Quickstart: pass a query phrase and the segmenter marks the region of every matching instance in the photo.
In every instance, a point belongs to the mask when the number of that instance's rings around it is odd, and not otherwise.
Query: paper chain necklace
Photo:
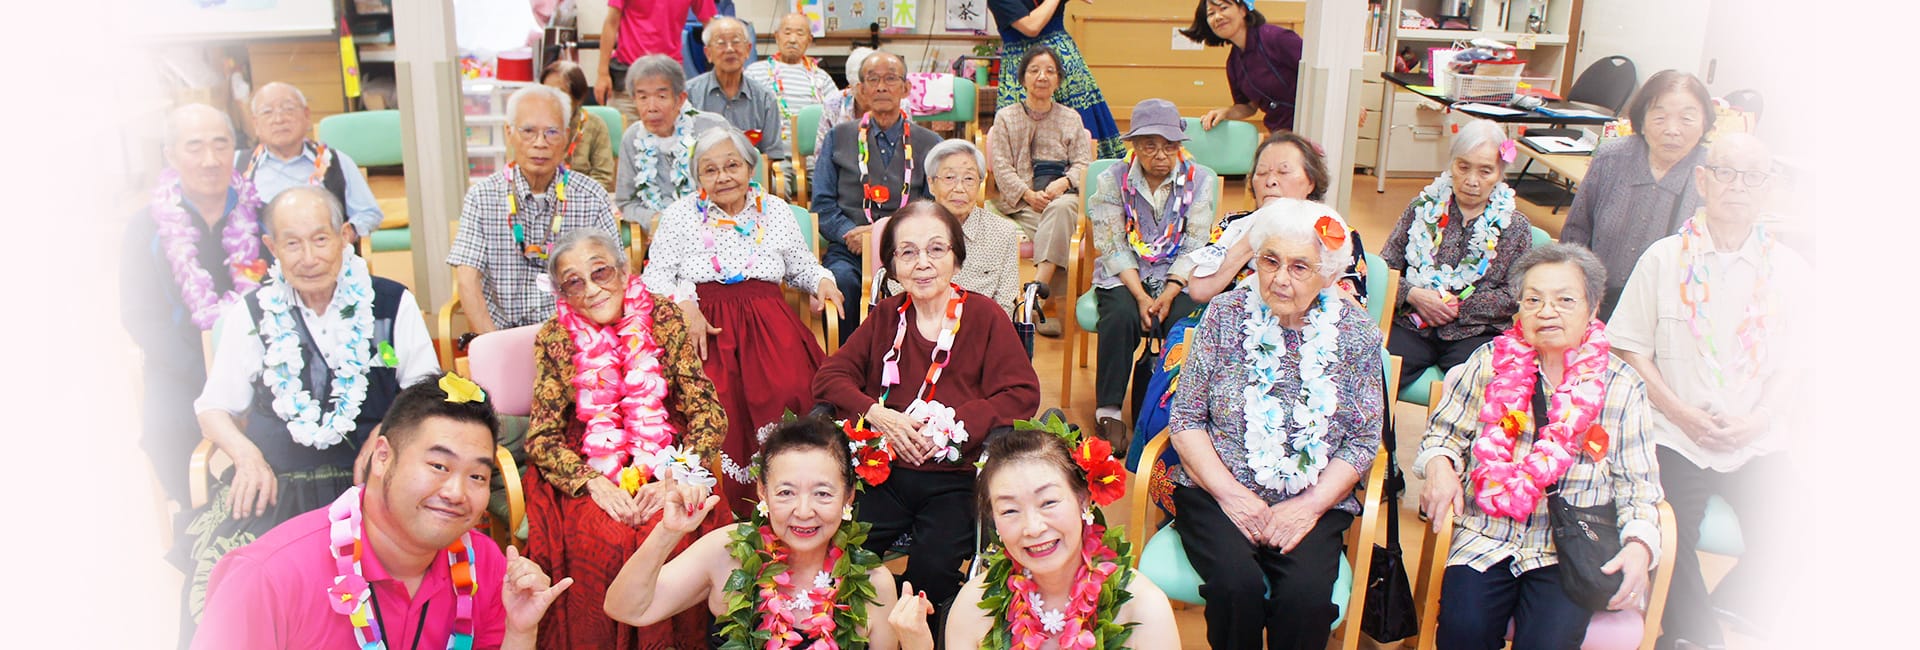
[[[1128,241],[1138,255],[1147,263],[1155,263],[1177,256],[1183,240],[1188,211],[1194,203],[1196,165],[1189,160],[1183,151],[1173,176],[1176,183],[1175,195],[1171,198],[1176,202],[1168,211],[1173,218],[1167,221],[1164,230],[1151,242],[1145,241],[1139,226],[1140,221],[1132,198],[1137,193],[1127,179],[1137,157],[1131,150],[1123,161],[1120,181],[1123,191],[1122,205]],[[1180,187],[1186,188],[1182,194]]]
[[[1708,305],[1711,300],[1711,279],[1702,248],[1706,242],[1706,233],[1702,225],[1703,217],[1697,214],[1685,222],[1680,230],[1682,255],[1686,261],[1680,293],[1687,314],[1690,331],[1705,349],[1704,360],[1717,384],[1724,387],[1727,383],[1726,372],[1720,362]],[[1771,293],[1766,288],[1771,286],[1773,266],[1771,260],[1775,242],[1762,225],[1754,224],[1752,236],[1757,238],[1761,250],[1760,277],[1754,287],[1753,295],[1746,303],[1745,311],[1734,332],[1742,351],[1736,369],[1746,381],[1757,377],[1767,355],[1766,336],[1767,323],[1772,313]]]
[[[722,284],[735,284],[746,280],[745,272],[756,266],[764,236],[764,213],[763,209],[764,193],[756,189],[750,189],[755,215],[750,226],[743,224],[736,217],[724,215],[724,211],[715,209],[704,188],[700,191],[697,203],[702,222],[701,232],[704,245],[710,254],[713,269]],[[724,271],[719,254],[719,245],[714,233],[716,227],[730,229],[741,237],[752,239],[747,260],[740,270],[730,273]]]
[[[552,182],[557,200],[552,216],[549,231],[542,245],[529,243],[524,227],[516,220],[519,210],[518,193],[513,181],[516,164],[510,162],[502,172],[507,183],[507,189],[509,209],[509,221],[512,225],[513,233],[516,244],[522,248],[523,254],[529,261],[543,261],[547,259],[550,247],[559,236],[564,216],[564,209],[567,199],[566,187],[569,169],[565,163],[560,165]],[[522,171],[521,178],[526,180],[526,175]]]
[[[873,210],[876,205],[883,205],[891,200],[890,192],[886,186],[870,185],[868,132],[871,121],[871,113],[861,117],[859,124],[858,141],[859,165],[863,195],[863,208],[868,225],[873,223]],[[900,195],[903,206],[910,192],[914,168],[914,154],[910,119],[903,109],[899,117],[899,122],[902,126],[901,142],[904,149],[904,170]]]
[[[372,588],[362,574],[362,558],[366,544],[362,536],[361,487],[355,486],[347,490],[329,506],[330,549],[338,571],[333,584],[328,589],[328,601],[335,612],[349,617],[358,646],[363,650],[384,650],[388,647],[378,612],[372,605]],[[477,586],[474,573],[474,557],[470,530],[459,537],[445,550],[456,602],[455,606],[456,618],[446,646],[448,650],[471,650],[475,628],[473,610]]]

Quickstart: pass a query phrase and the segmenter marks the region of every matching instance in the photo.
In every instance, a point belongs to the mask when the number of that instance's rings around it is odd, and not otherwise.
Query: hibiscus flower
[[[884,450],[873,447],[868,447],[863,449],[857,454],[855,471],[858,476],[869,485],[878,486],[887,481],[890,476],[890,464],[893,459],[891,454]]]

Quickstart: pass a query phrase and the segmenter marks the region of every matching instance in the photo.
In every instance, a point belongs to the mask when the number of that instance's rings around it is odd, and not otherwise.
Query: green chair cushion
[[[378,230],[373,233],[371,239],[371,246],[372,252],[396,252],[409,251],[411,246],[410,227],[397,228]]]
[[[1170,524],[1152,535],[1141,552],[1139,571],[1161,589],[1170,599],[1203,606],[1206,600],[1198,594],[1202,581],[1188,559],[1180,534]],[[1350,564],[1343,551],[1338,572],[1330,597],[1339,612],[1332,627],[1337,629],[1344,620],[1348,607],[1347,601],[1352,589],[1353,577]]]
[[[820,104],[803,107],[796,117],[798,130],[795,136],[799,154],[803,156],[812,156],[815,152],[815,144],[818,132],[818,128],[824,109]]]
[[[1413,384],[1399,393],[1399,401],[1428,406],[1431,398],[1430,393],[1431,382],[1441,380],[1443,376],[1436,367],[1427,367],[1413,383]]]
[[[1532,234],[1532,239],[1531,246],[1538,248],[1555,242],[1553,238],[1544,230],[1536,226],[1531,226]]]
[[[953,82],[954,103],[951,109],[944,112],[915,117],[915,121],[922,122],[946,121],[966,123],[978,120],[977,96],[978,90],[973,80],[955,75]]]
[[[1098,313],[1097,302],[1094,291],[1090,290],[1080,296],[1075,305],[1075,315],[1082,332],[1097,332]]]
[[[1384,295],[1387,290],[1389,268],[1382,258],[1371,252],[1363,252],[1363,262],[1366,268],[1367,282],[1365,288],[1370,318],[1376,323],[1382,322],[1383,312],[1394,297]]]
[[[403,161],[401,119],[399,110],[378,110],[335,114],[322,119],[317,126],[317,135],[320,141],[347,154],[360,167],[380,167],[401,165]]]
[[[1223,120],[1210,131],[1201,129],[1198,118],[1183,118],[1185,132],[1189,139],[1183,144],[1197,161],[1221,175],[1246,175],[1251,173],[1254,164],[1253,157],[1261,139],[1258,128],[1247,122],[1236,120]]]
[[[1696,546],[1697,550],[1720,555],[1737,557],[1744,553],[1744,541],[1739,522],[1735,512],[1727,502],[1718,495],[1713,495],[1708,499],[1701,525],[1700,537]]]
[[[790,203],[789,207],[797,221],[799,227],[811,250],[818,251],[823,249],[820,240],[820,233],[813,223],[814,218],[804,206]]]
[[[608,106],[588,106],[584,109],[589,113],[600,117],[607,127],[613,141],[618,142],[625,129],[624,116],[615,108]]]

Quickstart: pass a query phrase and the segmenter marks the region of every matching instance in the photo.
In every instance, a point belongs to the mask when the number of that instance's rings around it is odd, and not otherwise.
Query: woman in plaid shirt
[[[1652,441],[1649,404],[1642,380],[1625,362],[1609,353],[1604,325],[1594,317],[1605,287],[1605,268],[1591,252],[1577,245],[1556,244],[1533,249],[1517,261],[1508,279],[1519,308],[1514,326],[1477,350],[1448,377],[1445,393],[1424,437],[1413,468],[1427,479],[1420,506],[1438,526],[1449,520],[1455,525],[1441,597],[1437,646],[1443,650],[1502,648],[1511,619],[1513,648],[1579,648],[1592,612],[1575,603],[1564,591],[1544,495],[1557,481],[1561,497],[1577,508],[1612,502],[1617,508],[1622,550],[1601,567],[1604,572],[1624,576],[1607,609],[1642,608],[1649,591],[1648,570],[1660,551],[1657,506],[1662,497]],[[1535,406],[1535,393],[1545,394],[1545,406]]]

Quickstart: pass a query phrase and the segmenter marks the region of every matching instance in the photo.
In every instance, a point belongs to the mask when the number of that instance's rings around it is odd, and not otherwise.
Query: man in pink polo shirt
[[[689,10],[693,11],[698,21],[704,25],[717,14],[716,0],[605,0],[609,7],[600,35],[601,53],[601,67],[595,85],[595,97],[601,102],[620,111],[630,125],[639,118],[627,94],[629,84],[625,78],[626,71],[633,61],[646,54],[665,54],[677,61],[683,61],[682,32]],[[582,0],[593,3],[601,0]]]
[[[452,374],[426,379],[401,391],[383,421],[381,435],[374,439],[368,483],[348,490],[329,507],[299,515],[222,558],[211,574],[205,610],[192,646],[195,650],[248,649],[360,648],[379,640],[384,648],[535,648],[537,625],[554,599],[573,583],[567,578],[554,585],[539,567],[510,547],[504,556],[492,540],[471,530],[486,507],[498,420],[480,388]]]

